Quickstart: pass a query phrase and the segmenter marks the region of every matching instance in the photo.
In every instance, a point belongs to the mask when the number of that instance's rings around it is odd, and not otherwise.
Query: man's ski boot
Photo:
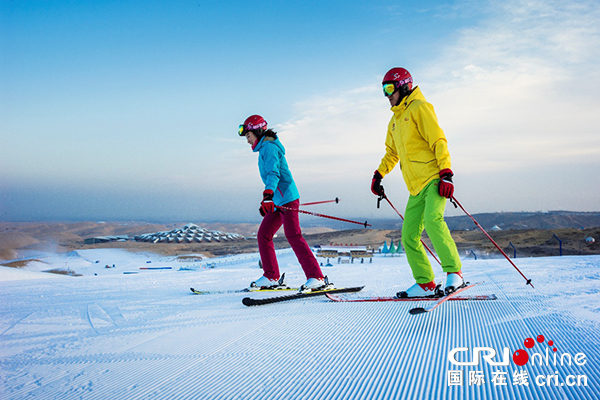
[[[323,279],[313,278],[309,278],[306,283],[301,286],[299,290],[300,292],[305,293],[309,292],[322,290],[333,289],[334,287],[333,283],[329,283],[327,275]]]
[[[444,288],[444,293],[447,295],[465,286],[466,285],[462,276],[462,271],[447,273],[446,282]]]
[[[258,279],[250,284],[249,291],[272,290],[279,290],[288,289],[284,282],[285,273],[281,275],[280,279],[276,280],[272,280],[268,278],[263,275]]]
[[[441,294],[441,285],[437,285],[434,280],[430,282],[425,284],[420,284],[416,283],[410,287],[405,291],[401,291],[396,294],[396,297],[401,298],[418,298],[439,297]]]

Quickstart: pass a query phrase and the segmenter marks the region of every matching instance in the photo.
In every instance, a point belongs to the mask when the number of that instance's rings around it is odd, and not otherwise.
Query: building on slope
[[[148,233],[136,236],[132,239],[139,242],[162,243],[202,243],[221,242],[238,241],[245,240],[244,236],[234,233],[227,233],[219,231],[211,231],[194,224],[190,223],[181,228],[174,229],[170,231],[164,231],[153,233]]]

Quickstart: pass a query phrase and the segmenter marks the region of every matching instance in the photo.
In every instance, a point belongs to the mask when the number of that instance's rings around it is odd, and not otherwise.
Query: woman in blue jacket
[[[265,288],[271,288],[279,286],[280,273],[272,238],[283,224],[285,235],[306,275],[307,281],[300,290],[308,290],[321,288],[325,286],[325,280],[317,260],[303,237],[299,224],[298,212],[289,210],[297,210],[299,206],[299,194],[285,157],[285,150],[273,129],[267,129],[267,122],[259,115],[251,115],[239,128],[239,136],[245,136],[253,151],[259,153],[258,164],[261,178],[265,186],[259,211],[263,217],[257,236],[260,255],[264,273],[262,277],[252,283],[250,287]]]

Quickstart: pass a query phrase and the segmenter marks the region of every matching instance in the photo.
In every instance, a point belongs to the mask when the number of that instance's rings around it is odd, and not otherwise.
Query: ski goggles
[[[390,96],[395,92],[397,88],[396,83],[387,83],[383,84],[383,92],[386,97]]]
[[[250,123],[247,125],[241,124],[243,125],[239,125],[238,134],[241,136],[245,136],[246,131],[252,131],[262,129],[266,127],[267,125],[266,121],[264,121],[254,125]]]
[[[412,77],[409,76],[403,80],[385,83],[383,85],[383,91],[385,96],[387,97],[392,95],[397,89],[406,84],[412,83],[413,81]]]

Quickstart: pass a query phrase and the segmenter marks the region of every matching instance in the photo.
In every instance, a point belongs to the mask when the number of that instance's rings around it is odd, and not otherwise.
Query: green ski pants
[[[410,196],[405,211],[405,217],[402,227],[402,242],[406,252],[407,259],[412,270],[413,276],[417,283],[427,283],[433,281],[435,276],[424,247],[420,240],[424,228],[427,233],[440,260],[444,272],[457,272],[461,270],[461,263],[457,248],[444,219],[445,208],[447,199],[439,195],[438,190],[439,180],[435,180],[430,183],[416,196]]]

